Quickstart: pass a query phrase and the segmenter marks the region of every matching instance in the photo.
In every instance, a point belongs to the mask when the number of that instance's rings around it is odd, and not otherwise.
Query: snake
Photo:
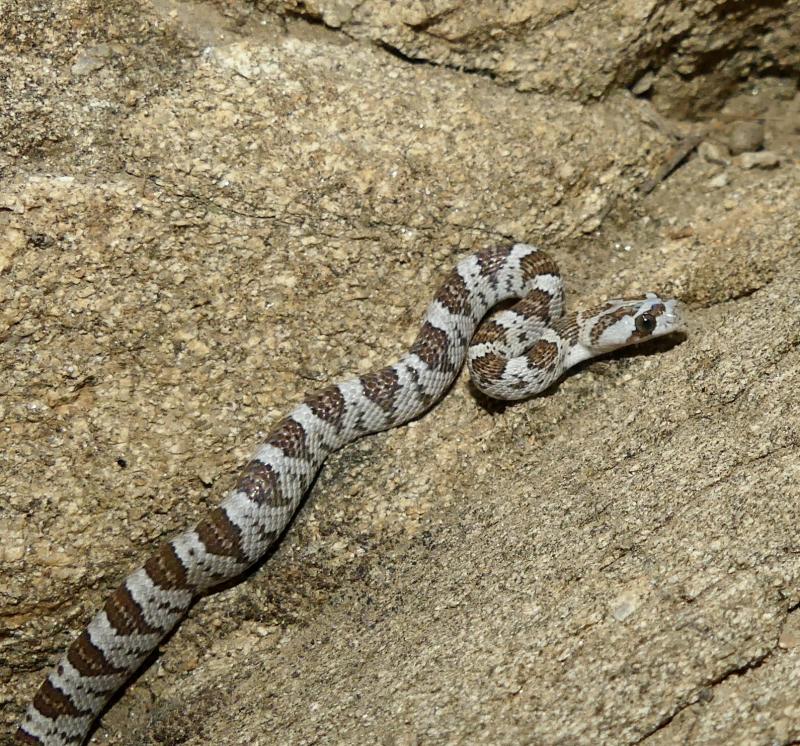
[[[412,347],[395,363],[310,394],[273,427],[220,504],[191,529],[159,545],[142,566],[126,577],[71,645],[38,689],[15,734],[17,743],[62,746],[85,743],[101,711],[182,619],[197,598],[236,578],[261,559],[287,527],[327,455],[362,436],[396,427],[421,416],[443,397],[454,382],[465,360],[476,388],[492,398],[522,400],[549,389],[571,366],[628,345],[685,330],[685,309],[681,301],[647,293],[641,297],[613,299],[587,309],[566,314],[563,282],[557,264],[547,253],[531,245],[519,243],[485,249],[464,258],[448,273],[431,303]],[[518,302],[483,320],[496,305],[514,300]]]

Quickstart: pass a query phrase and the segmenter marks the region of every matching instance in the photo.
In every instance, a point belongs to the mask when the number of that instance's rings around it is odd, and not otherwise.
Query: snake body
[[[39,688],[16,734],[18,743],[58,746],[83,743],[102,709],[184,616],[196,597],[241,574],[263,556],[290,521],[327,454],[363,435],[401,425],[424,413],[446,393],[466,358],[475,383],[485,394],[506,399],[521,399],[543,391],[573,365],[594,355],[682,329],[682,312],[679,302],[648,294],[644,298],[612,300],[594,308],[564,316],[564,296],[558,267],[547,254],[530,245],[516,245],[490,249],[466,257],[449,273],[429,307],[413,347],[396,363],[311,394],[275,426],[222,502],[195,527],[165,543],[111,595]],[[479,322],[494,305],[514,297],[523,299],[513,307],[496,315],[474,335]]]

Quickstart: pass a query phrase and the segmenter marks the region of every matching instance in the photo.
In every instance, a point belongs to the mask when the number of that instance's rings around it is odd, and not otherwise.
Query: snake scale
[[[52,746],[84,743],[102,709],[184,616],[196,597],[238,576],[260,559],[288,524],[327,455],[359,437],[403,424],[432,408],[453,383],[466,357],[475,386],[490,396],[505,399],[523,399],[546,389],[574,364],[611,350],[684,329],[681,302],[647,293],[644,298],[611,300],[596,307],[565,315],[563,289],[558,267],[550,257],[531,245],[517,244],[485,250],[466,257],[450,272],[428,308],[419,333],[410,350],[394,364],[313,393],[276,424],[223,501],[192,529],[160,545],[145,564],[127,577],[70,647],[37,691],[15,736],[19,743]],[[480,321],[492,307],[508,299],[521,299],[516,305],[493,316],[476,331]]]

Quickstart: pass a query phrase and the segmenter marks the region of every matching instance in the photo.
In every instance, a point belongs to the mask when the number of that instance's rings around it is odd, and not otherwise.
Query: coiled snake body
[[[37,692],[16,734],[18,742],[51,746],[83,743],[98,715],[109,700],[184,616],[194,599],[210,589],[237,576],[262,557],[289,522],[327,454],[363,435],[398,426],[424,413],[445,394],[466,358],[476,386],[492,397],[518,400],[545,390],[575,363],[617,348],[683,329],[682,310],[677,300],[663,300],[649,293],[645,298],[614,300],[584,311],[564,315],[564,296],[557,266],[547,255],[530,245],[518,244],[484,251],[465,258],[450,272],[428,309],[418,336],[409,352],[394,364],[311,394],[276,425],[220,505],[192,529],[161,545],[142,567],[129,575],[77,638]],[[490,308],[509,298],[523,298],[513,308],[497,314],[472,337],[479,322]]]

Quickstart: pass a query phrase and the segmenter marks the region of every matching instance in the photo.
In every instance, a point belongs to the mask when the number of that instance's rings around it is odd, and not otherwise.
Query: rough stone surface
[[[446,0],[257,0],[254,6],[295,14],[340,30],[353,38],[367,39],[410,61],[467,70],[526,91],[564,95],[585,101],[606,95],[620,86],[652,98],[661,108],[684,114],[714,109],[749,76],[797,68],[800,62],[800,6],[795,2],[765,0],[751,3],[728,0],[699,0],[689,3],[678,0],[549,0],[484,1],[479,3]]]
[[[735,155],[736,154],[760,150],[763,146],[764,136],[764,126],[762,122],[758,121],[737,122],[731,129],[729,140],[730,152]]]
[[[639,25],[601,20],[590,34],[579,32],[599,3],[567,4],[559,12],[489,3],[472,15],[460,3],[320,3],[210,4],[19,0],[6,5],[0,28],[14,65],[4,70],[0,133],[0,729],[9,732],[44,673],[119,580],[159,541],[183,529],[216,503],[268,426],[306,392],[389,361],[409,345],[422,310],[444,272],[467,251],[511,239],[543,244],[563,266],[573,304],[652,289],[683,298],[693,311],[690,336],[583,366],[546,396],[508,407],[478,399],[463,376],[440,405],[414,424],[355,443],[329,461],[279,549],[241,583],[205,599],[103,719],[93,744],[454,743],[789,743],[800,739],[800,493],[800,304],[800,135],[791,39],[794,5],[769,2],[727,17],[717,36],[688,32],[671,3],[640,17],[641,3],[615,4]],[[643,70],[676,70],[699,39],[727,54],[714,69],[695,68],[662,111],[621,89],[633,49]],[[764,120],[764,145],[780,159],[775,169],[745,169],[723,149],[734,122]],[[524,71],[481,75],[488,37],[504,41],[497,18],[526,30],[504,54]],[[784,61],[733,91],[718,75],[748,55]],[[579,100],[553,95],[547,51],[555,28],[565,53],[560,72]],[[371,41],[399,48],[403,35],[440,42],[402,49],[435,64],[412,64]],[[664,111],[714,110],[701,122],[669,120]],[[703,137],[700,158],[681,142]],[[656,38],[681,38],[678,46],[654,46]],[[664,87],[658,74],[639,93]],[[328,28],[296,17],[316,13]]]
[[[747,169],[756,168],[769,169],[778,167],[780,164],[780,159],[778,155],[770,151],[753,152],[742,153],[740,157],[740,164],[742,168]]]

